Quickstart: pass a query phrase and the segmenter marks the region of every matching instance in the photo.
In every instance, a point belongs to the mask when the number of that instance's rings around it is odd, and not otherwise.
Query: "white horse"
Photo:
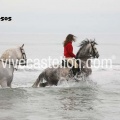
[[[19,65],[26,65],[26,59],[27,61],[26,56],[23,46],[24,48],[24,44],[20,47],[14,48],[6,50],[2,55],[0,59],[0,83],[1,87],[11,87],[11,82],[12,84],[14,70],[16,65],[18,66]]]

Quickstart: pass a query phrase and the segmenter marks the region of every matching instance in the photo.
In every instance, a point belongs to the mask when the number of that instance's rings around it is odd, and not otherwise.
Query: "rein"
[[[78,58],[79,51],[76,55],[75,59],[79,59],[86,58],[92,58],[93,56],[92,55],[86,56],[81,56]]]

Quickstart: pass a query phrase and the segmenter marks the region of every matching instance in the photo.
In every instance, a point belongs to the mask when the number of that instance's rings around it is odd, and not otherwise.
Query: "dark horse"
[[[58,68],[53,68],[55,67],[50,68],[46,68],[39,76],[33,85],[33,87],[38,87],[38,84],[41,88],[42,87],[53,85],[57,85],[59,80],[61,80],[61,77],[63,80],[63,78],[67,80],[69,80],[69,79],[72,75],[69,74],[73,74],[69,71],[72,69],[65,67],[66,68],[62,67],[59,66]],[[92,73],[92,69],[90,68],[91,64],[90,60],[89,62],[86,60],[93,58],[98,58],[99,56],[99,54],[96,47],[94,46],[98,44],[94,41],[96,40],[91,40],[85,39],[87,40],[84,40],[81,42],[79,51],[77,52],[76,59],[80,59],[82,64],[82,68],[80,72],[80,75],[83,71],[87,77],[88,76]],[[47,82],[43,83],[44,79]],[[86,63],[88,63],[87,67],[86,64]]]

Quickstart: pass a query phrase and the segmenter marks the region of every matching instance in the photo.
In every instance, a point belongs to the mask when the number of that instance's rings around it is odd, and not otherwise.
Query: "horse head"
[[[80,46],[80,48],[78,52],[77,51],[76,59],[88,59],[92,57],[94,58],[98,58],[99,57],[99,53],[96,47],[96,45],[99,45],[94,41],[96,40],[93,40],[89,39],[91,40],[87,39],[85,40],[83,40],[79,46]]]
[[[26,54],[24,48],[24,43],[20,48],[19,46],[20,54],[21,54],[19,60],[20,60],[19,64],[20,62],[20,65],[27,65],[27,59]]]
[[[16,64],[25,65],[27,64],[27,60],[26,55],[24,48],[24,44],[21,46],[16,48],[12,48],[5,51],[2,55],[0,59],[5,62],[12,64]]]

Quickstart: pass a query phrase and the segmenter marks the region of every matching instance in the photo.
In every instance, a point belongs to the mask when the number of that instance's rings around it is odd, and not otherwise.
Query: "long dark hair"
[[[71,34],[68,34],[64,42],[63,41],[63,46],[66,46],[67,43],[73,41],[75,42],[76,41],[75,38],[77,37]]]

